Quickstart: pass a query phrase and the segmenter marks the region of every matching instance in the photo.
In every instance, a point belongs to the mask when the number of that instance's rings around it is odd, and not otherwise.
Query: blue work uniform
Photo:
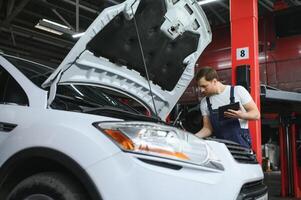
[[[212,109],[212,105],[211,105],[209,97],[206,97],[207,106],[210,114],[209,116],[210,120],[213,130],[213,134],[216,138],[221,139],[223,139],[233,141],[240,144],[245,147],[250,148],[251,146],[251,140],[250,136],[249,129],[242,129],[240,126],[239,120],[234,118],[230,118],[225,120],[220,121],[219,118],[218,109]],[[235,103],[234,90],[234,86],[231,86],[230,93],[230,103]]]

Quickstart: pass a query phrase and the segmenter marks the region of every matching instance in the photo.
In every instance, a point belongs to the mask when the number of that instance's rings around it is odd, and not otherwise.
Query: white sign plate
[[[237,48],[236,53],[236,59],[238,60],[249,59],[249,47],[245,47],[243,48]]]

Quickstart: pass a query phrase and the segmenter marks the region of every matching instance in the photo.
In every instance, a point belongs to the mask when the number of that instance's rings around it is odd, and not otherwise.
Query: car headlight
[[[219,160],[208,145],[202,140],[192,134],[173,127],[144,122],[107,122],[103,123],[94,123],[94,125],[110,138],[115,143],[124,151],[128,152],[141,154],[176,160],[202,166],[223,170],[223,167]]]

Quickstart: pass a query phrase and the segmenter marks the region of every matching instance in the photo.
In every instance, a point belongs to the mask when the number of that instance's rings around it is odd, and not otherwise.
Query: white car
[[[128,0],[121,4],[105,9],[89,28],[56,70],[39,64],[4,54],[0,55],[0,199],[7,200],[181,200],[201,200],[267,199],[267,189],[263,182],[263,173],[252,151],[229,141],[202,140],[187,132],[167,125],[163,122],[187,87],[194,75],[194,66],[201,53],[211,40],[211,31],[203,11],[194,0]]]

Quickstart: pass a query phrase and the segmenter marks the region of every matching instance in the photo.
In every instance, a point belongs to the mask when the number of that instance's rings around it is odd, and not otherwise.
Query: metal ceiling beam
[[[15,5],[15,0],[9,0],[11,1],[7,1],[7,10],[6,15],[8,18],[9,14],[10,16],[12,12]]]
[[[60,10],[63,12],[65,12],[73,16],[74,16],[74,11],[71,11],[65,8],[63,8],[57,5],[50,3],[46,0],[39,0],[39,3],[40,2],[42,2],[46,7],[55,8],[57,11]],[[82,19],[85,19],[92,22],[92,20],[93,22],[95,18],[92,19],[84,15],[80,15],[81,20]],[[36,0],[37,2],[38,0]]]
[[[3,4],[3,0],[0,0],[0,11],[1,9]]]
[[[81,8],[82,9],[98,15],[100,12],[99,11],[92,8],[86,7],[88,6],[80,5],[79,3],[79,8]],[[70,0],[62,0],[62,1],[70,4],[76,6],[76,2],[74,2]]]
[[[78,34],[79,30],[79,0],[76,0],[76,31]]]
[[[24,12],[26,14],[34,16],[40,19],[42,19],[46,17],[45,15],[40,15],[42,14],[35,13],[29,10],[24,9],[22,12]],[[18,19],[16,21],[23,23],[21,24],[26,24],[27,26],[32,27],[33,25],[33,24],[26,21],[22,21]],[[86,23],[89,23],[91,21],[92,21],[94,20],[90,18],[89,19],[88,21],[90,21]],[[73,31],[74,29],[74,28],[71,24],[70,26],[72,27],[70,27]],[[55,10],[57,9],[51,8]],[[89,27],[89,24],[88,25]]]
[[[119,4],[121,2],[118,2],[114,0],[106,0],[106,1],[111,3],[115,5]]]
[[[20,13],[30,0],[24,0],[22,1],[18,1],[20,2],[15,8],[12,12],[1,24],[3,26],[8,26],[15,17]]]
[[[260,0],[259,1],[258,3],[265,8],[271,12],[273,11],[273,9],[264,3]]]
[[[274,7],[274,3],[270,0],[260,0],[267,4],[270,8],[273,8]]]
[[[42,38],[40,38],[26,34],[21,32],[15,31],[14,34],[20,36],[24,38],[29,39],[36,40],[34,41],[40,42],[40,45],[44,44],[48,45],[47,47],[49,48],[49,45],[51,45],[55,46],[59,48],[66,48],[66,47],[53,42],[47,40]],[[3,31],[6,32],[8,31]]]
[[[12,25],[13,30],[16,31],[24,33],[28,35],[39,36],[37,37],[43,38],[47,38],[47,40],[54,41],[59,44],[62,45],[69,47],[72,46],[70,47],[74,46],[75,42],[71,37],[70,40],[61,38],[60,37],[56,37],[49,33],[44,33],[40,31],[37,30],[39,29],[33,29],[27,28],[23,26],[16,25]],[[15,21],[21,24],[26,26],[30,26],[32,27],[30,22],[29,24],[29,22],[18,19]],[[1,26],[0,28],[1,30]]]
[[[34,16],[35,17],[41,19],[45,18],[45,15],[38,14],[37,12],[33,12],[29,10],[25,9],[21,12],[24,13],[27,15],[31,15],[30,17]],[[25,24],[29,26],[34,26],[35,24],[30,23],[29,19],[28,21],[25,22],[27,23],[23,23],[21,24]],[[15,20],[18,21],[18,19]]]
[[[13,55],[29,60],[49,66],[56,67],[61,63],[61,60],[56,59],[54,55],[53,56],[48,54],[47,55],[41,54],[37,54],[40,52],[36,52],[34,55],[30,52],[29,52],[25,49],[18,49],[14,47],[10,47],[5,45],[0,44],[0,48],[2,51],[3,49],[6,54]],[[50,61],[52,62],[49,62]]]
[[[1,49],[11,50],[9,51],[17,52],[18,50],[21,51],[23,50],[29,52],[27,53],[31,53],[37,57],[39,57],[36,55],[43,55],[49,57],[60,59],[62,60],[63,59],[65,55],[62,55],[62,53],[57,53],[53,51],[52,52],[47,50],[46,48],[45,50],[42,48],[38,49],[30,46],[29,45],[25,45],[18,43],[18,45],[16,46],[12,46],[10,43],[3,41],[1,43],[0,41]]]
[[[229,10],[229,6],[225,3],[221,1],[218,1],[218,4],[222,6],[224,8],[228,10]]]
[[[22,53],[20,54],[30,55],[30,53],[26,51],[18,49],[14,47],[8,47],[10,46],[0,44],[0,48],[1,52],[3,52],[7,54],[11,54],[12,53],[17,54]]]
[[[70,29],[74,30],[74,29],[68,21],[61,15],[60,14],[56,9],[52,8],[51,10],[66,24]]]
[[[75,42],[73,43],[69,41],[64,40],[59,38],[50,36],[46,34],[45,34],[22,27],[14,25],[13,24],[12,30],[13,30],[15,35],[19,35],[25,37],[34,39],[34,40],[49,44],[62,48],[66,48],[68,49],[72,48],[73,45],[74,47]],[[12,31],[9,29],[4,27],[0,27],[0,30],[10,33]]]
[[[289,1],[292,5],[296,6],[298,4],[293,0],[288,0],[288,3]]]
[[[214,15],[215,16],[217,17],[219,21],[223,23],[223,24],[227,22],[226,21],[217,11],[212,8],[213,7],[208,6],[209,9]]]
[[[11,31],[11,35],[13,46],[16,46],[16,41],[15,40],[14,33],[15,32]]]
[[[290,0],[290,2],[291,2],[295,5],[301,5],[301,1],[299,0]]]
[[[285,0],[285,2],[289,7],[292,6],[296,6],[296,3],[291,0]]]
[[[85,0],[81,0],[82,4],[79,4],[85,6],[89,8],[97,11],[100,12],[99,10],[103,7],[92,3]],[[103,6],[104,1],[102,0],[100,1]]]

